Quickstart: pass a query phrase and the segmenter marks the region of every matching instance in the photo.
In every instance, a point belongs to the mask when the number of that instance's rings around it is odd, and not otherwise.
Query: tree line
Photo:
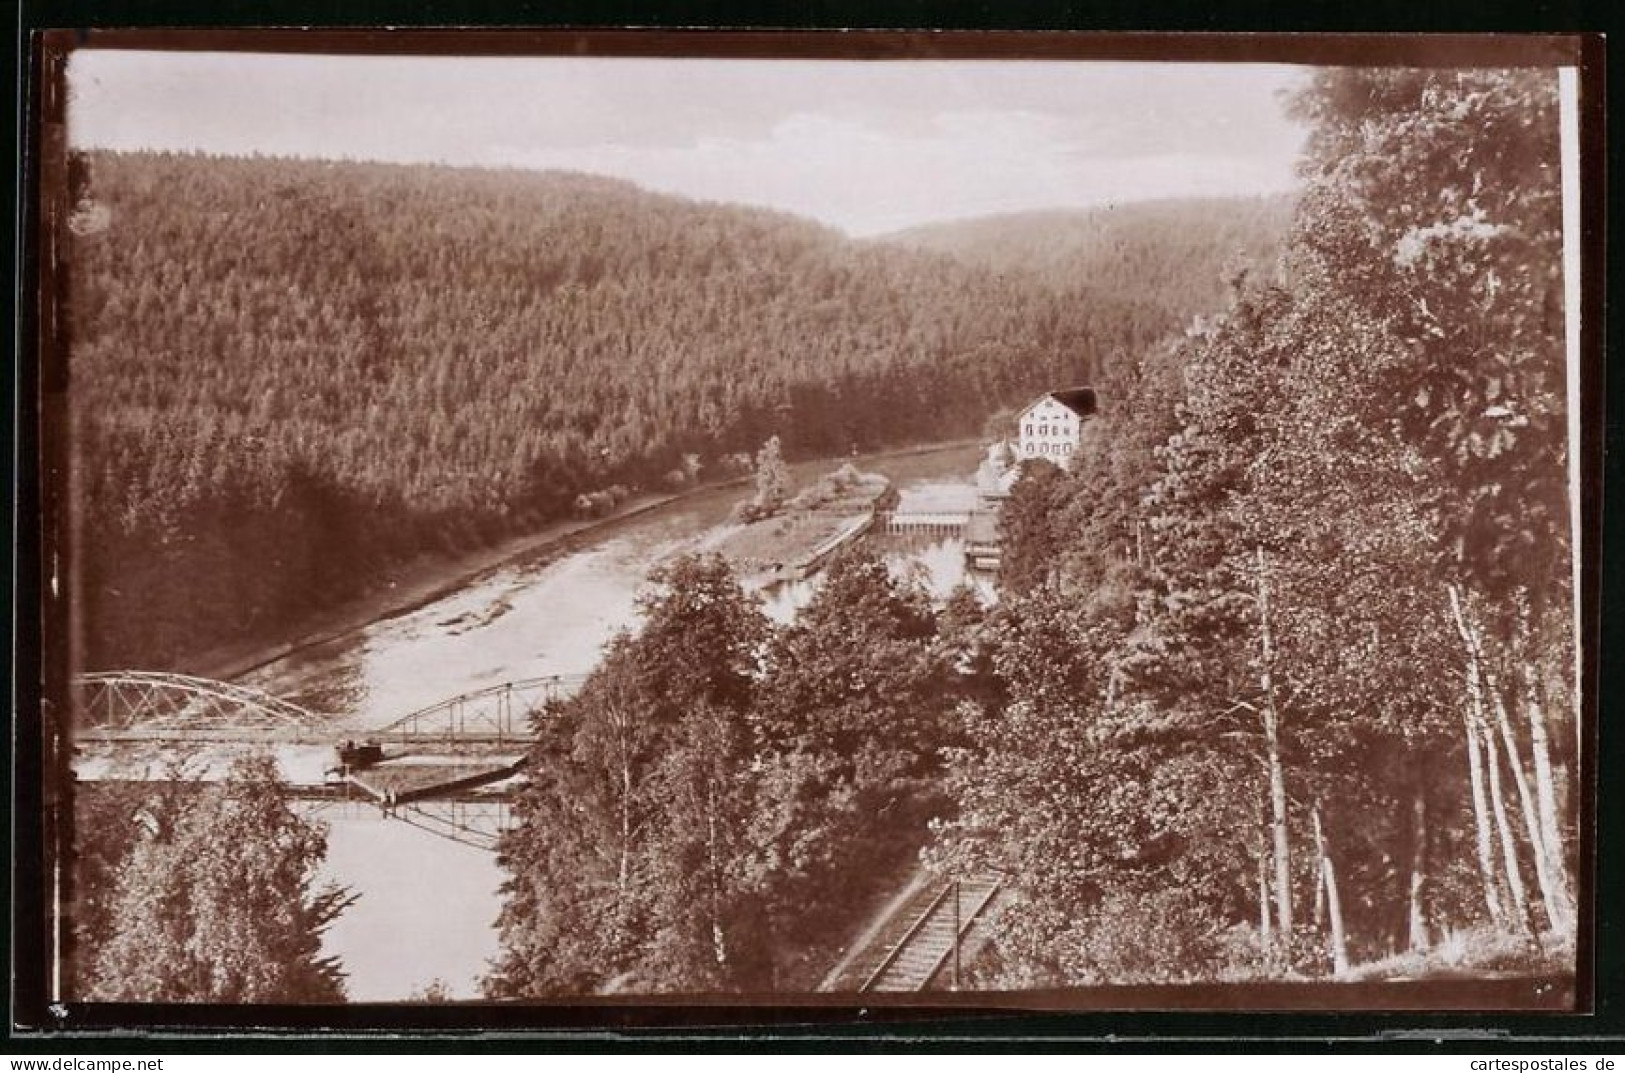
[[[612,487],[659,487],[705,476],[776,434],[792,459],[973,435],[991,406],[1015,404],[1046,385],[1088,379],[1096,364],[1138,349],[1190,315],[1188,295],[1174,287],[1126,298],[974,266],[899,245],[854,242],[810,222],[761,210],[690,203],[588,175],[97,151],[77,158],[82,226],[71,237],[70,347],[73,471],[86,659],[92,665],[170,666],[212,642],[273,634],[316,609],[367,590],[403,561],[479,546],[569,514],[577,503]]]
[[[642,606],[642,626],[617,638],[579,695],[542,713],[515,810],[518,823],[501,841],[505,904],[498,924],[503,951],[484,987],[495,998],[621,993],[721,993],[813,991],[859,923],[909,878],[927,838],[929,820],[950,806],[943,793],[943,749],[961,740],[957,706],[979,688],[976,670],[961,660],[963,645],[984,611],[967,589],[939,611],[919,586],[897,581],[877,558],[850,550],[835,559],[808,607],[787,627],[774,627],[719,555],[683,557],[656,572]]]
[[[1555,77],[1548,71],[1322,71],[1293,104],[1314,130],[1302,168],[1306,185],[1278,274],[1234,277],[1229,310],[1141,357],[1110,384],[1071,473],[1029,466],[1005,515],[1004,599],[989,639],[1009,695],[976,710],[946,775],[958,810],[932,849],[942,869],[999,871],[1021,892],[1002,921],[986,978],[1010,985],[1183,980],[1441,967],[1574,966],[1580,785],[1567,467],[1561,220]]]
[[[873,908],[877,875],[896,882],[917,851],[942,875],[999,875],[1011,893],[974,982],[1001,987],[1575,969],[1581,742],[1575,695],[1556,86],[1549,71],[1322,71],[1291,105],[1313,130],[1302,168],[1305,184],[1277,271],[1231,274],[1228,307],[1112,369],[1072,470],[1029,462],[1004,513],[1000,604],[984,610],[965,592],[937,611],[859,558],[839,561],[813,606],[790,627],[770,631],[719,565],[689,563],[664,576],[642,633],[624,638],[581,696],[548,718],[518,828],[505,843],[504,956],[487,986],[497,996],[619,991],[806,989]]]

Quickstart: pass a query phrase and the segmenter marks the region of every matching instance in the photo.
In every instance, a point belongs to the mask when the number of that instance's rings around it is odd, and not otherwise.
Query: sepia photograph
[[[1019,37],[980,50],[896,35],[530,34],[496,47],[367,38],[104,32],[60,50],[60,136],[46,135],[40,182],[50,333],[42,355],[49,555],[43,659],[59,673],[45,756],[48,1000],[65,1004],[470,1007],[635,1003],[1068,1010],[1583,1010],[1590,917],[1591,688],[1582,652],[1582,342],[1581,91],[1579,39],[1384,61],[1269,47],[1129,56]]]

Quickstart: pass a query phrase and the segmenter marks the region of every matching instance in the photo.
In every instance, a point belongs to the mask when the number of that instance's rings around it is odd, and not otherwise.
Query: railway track
[[[955,955],[980,942],[996,908],[1001,886],[996,878],[983,876],[958,880],[938,880],[922,884],[895,909],[854,960],[830,984],[837,990],[855,989],[860,992],[911,992],[949,989],[957,985]]]

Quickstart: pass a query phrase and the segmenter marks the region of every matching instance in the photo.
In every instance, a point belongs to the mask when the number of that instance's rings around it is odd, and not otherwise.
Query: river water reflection
[[[518,559],[429,604],[261,667],[239,680],[335,717],[345,730],[359,734],[452,695],[527,677],[589,672],[612,635],[637,623],[636,602],[651,567],[685,551],[704,547],[715,535],[741,491],[706,492],[607,526],[569,548]],[[353,812],[330,820],[328,875],[362,895],[327,935],[326,950],[341,957],[350,975],[350,997],[358,1001],[403,999],[438,980],[453,997],[475,997],[489,960],[497,954],[496,918],[502,874],[493,855],[396,821]],[[965,578],[963,551],[958,540],[871,537],[896,575],[915,577],[940,600]],[[858,460],[860,467],[884,471],[899,484],[939,483],[970,474],[977,453],[961,449],[893,460]],[[764,610],[777,621],[786,622],[811,598],[819,582],[816,578],[761,592]]]

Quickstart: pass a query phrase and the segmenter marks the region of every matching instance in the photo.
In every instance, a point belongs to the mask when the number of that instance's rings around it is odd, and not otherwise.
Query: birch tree
[[[539,717],[527,783],[516,805],[519,824],[501,840],[505,903],[498,924],[504,951],[485,987],[495,997],[616,992],[739,990],[759,983],[763,955],[754,935],[740,840],[752,803],[751,733],[747,722],[768,623],[719,558],[684,557],[653,573],[639,631],[618,636],[578,696]]]
[[[1561,246],[1555,76],[1539,71],[1338,71],[1323,73],[1297,103],[1300,112],[1316,121],[1307,168],[1313,184],[1305,205],[1318,227],[1301,228],[1297,243],[1305,255],[1339,272],[1348,298],[1399,344],[1401,356],[1380,384],[1391,410],[1389,428],[1432,472],[1420,501],[1438,533],[1434,565],[1452,584],[1450,611],[1492,740],[1479,743],[1487,755],[1500,755],[1515,790],[1529,868],[1535,876],[1547,925],[1561,933],[1572,931],[1572,858],[1557,817],[1553,746],[1540,696],[1565,693],[1576,652],[1565,627],[1539,632],[1521,628],[1530,619],[1561,622],[1569,593]],[[1501,769],[1490,767],[1483,781],[1493,783]]]
[[[325,830],[293,813],[271,758],[258,756],[235,761],[225,782],[203,788],[186,801],[174,796],[136,827],[136,841],[117,873],[106,935],[91,969],[89,996],[96,1001],[254,1003],[338,1002],[344,998],[344,973],[337,959],[320,951],[323,932],[355,898],[339,887],[319,881],[318,870],[326,851]]]

